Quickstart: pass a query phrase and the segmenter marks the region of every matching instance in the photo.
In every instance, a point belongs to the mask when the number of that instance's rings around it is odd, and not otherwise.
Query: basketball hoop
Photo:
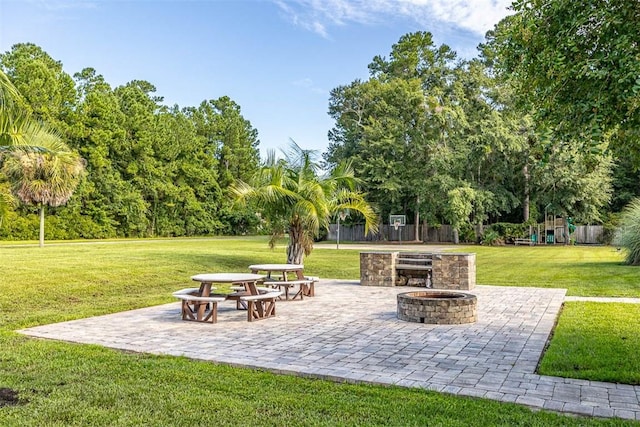
[[[389,216],[389,224],[392,225],[398,237],[398,240],[401,241],[402,237],[400,231],[399,233],[399,228],[405,226],[406,224],[406,217],[403,213],[402,215],[397,214],[393,214]]]

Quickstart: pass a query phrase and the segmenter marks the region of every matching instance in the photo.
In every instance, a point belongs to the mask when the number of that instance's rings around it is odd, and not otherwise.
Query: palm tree
[[[14,200],[8,188],[3,183],[0,187],[0,228],[5,216],[7,215],[14,204]]]
[[[8,78],[5,73],[0,70],[0,150],[6,150],[12,147],[35,150],[64,151],[65,146],[60,136],[54,131],[47,126],[35,120],[28,114],[28,110],[25,108],[24,101],[18,91]]]
[[[82,176],[84,169],[84,162],[75,152],[46,152],[17,150],[10,153],[5,157],[2,169],[12,184],[12,190],[23,203],[38,205],[40,209],[40,228],[39,239],[40,247],[44,246],[44,228],[45,206],[55,207],[66,203],[72,195]]]
[[[24,101],[18,91],[8,78],[5,73],[0,70],[0,154],[10,151],[58,153],[60,160],[64,161],[70,153],[59,134],[44,124],[33,119],[25,108]],[[0,225],[10,206],[11,195],[5,192],[3,187],[0,191]],[[73,157],[68,159],[71,163],[75,161]]]
[[[321,228],[328,229],[330,220],[335,213],[346,210],[358,212],[365,218],[365,232],[377,231],[377,218],[372,208],[364,198],[364,194],[356,190],[357,180],[350,165],[346,164],[339,165],[324,176],[319,175],[320,167],[314,158],[316,152],[302,149],[292,140],[290,148],[284,159],[276,159],[275,152],[270,151],[267,158],[250,183],[239,181],[231,188],[239,203],[251,202],[272,225],[272,237],[269,244],[273,247],[277,238],[288,232],[287,263],[294,264],[301,264],[304,255],[309,255],[313,248],[314,238],[318,236]]]

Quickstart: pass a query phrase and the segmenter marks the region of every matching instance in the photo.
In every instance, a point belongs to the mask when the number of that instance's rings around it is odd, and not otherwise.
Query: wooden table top
[[[249,273],[206,273],[204,274],[198,274],[191,277],[192,280],[201,282],[214,283],[227,283],[250,282],[254,282],[262,279],[266,276],[262,275]]]
[[[295,264],[257,264],[255,265],[249,265],[249,269],[253,271],[290,271],[303,270],[305,265]]]

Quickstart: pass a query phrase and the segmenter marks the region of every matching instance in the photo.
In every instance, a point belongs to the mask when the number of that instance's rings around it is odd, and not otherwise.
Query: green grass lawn
[[[169,425],[460,425],[633,425],[616,420],[598,420],[569,417],[486,400],[451,396],[437,393],[393,387],[341,384],[230,367],[180,358],[133,354],[104,348],[28,338],[12,331],[21,328],[175,301],[170,292],[190,284],[189,276],[199,272],[246,271],[249,264],[285,262],[284,247],[269,250],[263,237],[242,239],[185,239],[50,245],[42,247],[0,244],[0,388],[17,389],[23,405],[0,406],[0,426],[132,425],[164,426]],[[639,271],[620,265],[619,255],[609,248],[472,248],[478,254],[478,283],[517,286],[554,286],[554,280],[576,294],[606,295],[605,288],[586,286],[594,273],[606,271],[610,295],[638,295]],[[568,303],[554,339],[542,368],[548,374],[632,382],[638,379],[639,366],[611,364],[611,357],[624,346],[627,360],[640,351],[640,344],[629,331],[640,313],[628,310],[624,304],[612,309],[596,304]],[[305,262],[305,270],[323,278],[359,278],[359,250],[317,249]],[[608,325],[596,337],[597,326]],[[581,352],[586,348],[594,354],[588,356]],[[579,362],[566,362],[572,357]]]
[[[476,246],[462,249],[477,253],[477,283],[486,285],[567,288],[567,295],[582,296],[611,296],[640,297],[640,269],[637,267],[622,265],[623,255],[614,248],[607,246],[533,246],[488,247]]]
[[[640,304],[608,304],[588,302],[569,302],[565,305],[553,338],[539,368],[540,373],[547,375],[640,385],[640,335],[637,328],[640,323]]]

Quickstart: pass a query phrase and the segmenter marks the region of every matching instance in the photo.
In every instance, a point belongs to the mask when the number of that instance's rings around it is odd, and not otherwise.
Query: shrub
[[[487,230],[482,237],[482,245],[489,246],[501,245],[505,243],[504,242],[501,238],[498,232],[497,232],[493,230]]]
[[[620,227],[617,231],[615,241],[617,245],[625,249],[626,256],[625,263],[632,265],[640,265],[640,199],[635,199],[623,210],[620,220]]]
[[[620,213],[611,213],[606,216],[603,225],[603,234],[599,237],[598,242],[605,245],[609,245],[613,244],[616,234],[617,229],[619,228],[620,220]]]
[[[508,241],[512,241],[516,238],[525,238],[529,237],[529,225],[522,223],[514,224],[516,223],[495,223],[489,227],[488,231],[492,231],[496,232],[501,239],[506,242]]]
[[[459,235],[459,241],[466,243],[476,243],[477,239],[476,232],[474,228],[471,224],[467,223],[460,224]]]
[[[39,217],[34,214],[30,214],[22,216],[19,215],[15,212],[9,212],[5,218],[2,228],[0,228],[0,239],[5,240],[38,240],[39,224]]]

